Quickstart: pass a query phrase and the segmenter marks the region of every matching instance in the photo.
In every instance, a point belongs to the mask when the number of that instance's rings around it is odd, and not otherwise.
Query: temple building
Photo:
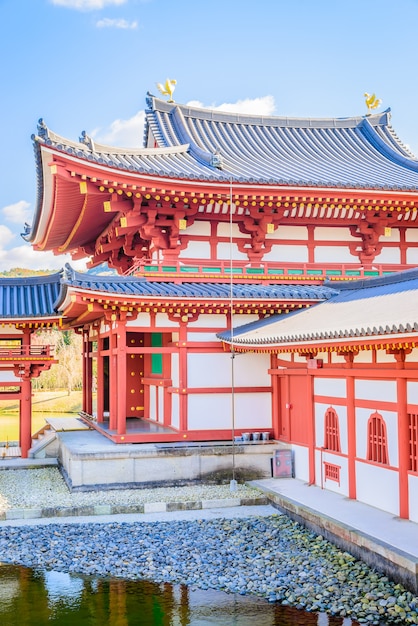
[[[418,264],[418,161],[398,138],[390,123],[390,112],[334,119],[300,119],[232,114],[180,105],[148,95],[144,147],[133,150],[100,145],[83,131],[78,142],[55,135],[41,119],[34,141],[39,194],[33,222],[24,236],[36,250],[71,254],[73,259],[88,258],[91,269],[105,262],[120,275],[104,276],[76,272],[68,265],[59,277],[59,292],[53,306],[63,325],[84,335],[84,418],[102,434],[116,443],[191,441],[219,441],[261,432],[293,451],[295,476],[418,521],[417,415],[418,353],[413,339],[418,326],[412,304],[418,284],[413,268]],[[391,488],[390,496],[378,492],[382,480]],[[406,305],[405,316],[398,313],[394,302]]]

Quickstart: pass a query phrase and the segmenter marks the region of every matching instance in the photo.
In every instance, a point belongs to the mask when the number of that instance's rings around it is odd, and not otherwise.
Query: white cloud
[[[98,142],[114,146],[128,147],[133,148],[142,148],[143,144],[143,139],[145,116],[145,112],[142,110],[129,119],[125,120],[118,119],[111,123],[109,129],[96,129],[91,134]]]
[[[75,269],[82,271],[86,269],[86,261],[72,261],[70,255],[64,255],[56,256],[51,252],[35,251],[30,244],[23,244],[10,249],[5,249],[5,245],[11,241],[3,241],[1,229],[5,227],[0,226],[0,271],[5,271],[16,267],[25,268],[33,270],[58,270],[64,267],[65,263],[69,263]]]
[[[8,245],[12,241],[15,236],[11,230],[6,226],[2,224],[0,224],[0,248],[1,248]]]
[[[236,103],[224,103],[220,105],[205,105],[199,101],[189,101],[186,105],[201,108],[208,108],[215,110],[226,112],[230,112],[266,116],[273,115],[275,111],[275,104],[274,97],[270,95],[251,99],[238,100]]]
[[[104,18],[96,22],[96,26],[99,28],[104,28],[111,27],[109,28],[130,29],[136,29],[138,25],[136,21],[130,22],[124,19],[116,19]]]
[[[92,131],[91,136],[100,143],[113,146],[139,148],[143,148],[143,138],[145,118],[145,113],[142,109],[132,117],[126,120],[117,119],[106,129],[99,128]],[[226,103],[216,106],[207,106],[198,101],[190,101],[186,105],[204,108],[208,108],[221,111],[252,114],[263,116],[273,115],[275,108],[275,102],[273,96],[265,96],[259,98],[240,100],[235,103]]]
[[[31,216],[30,204],[23,200],[4,207],[1,211],[5,219],[10,222],[19,224],[23,227],[25,222],[28,222]]]
[[[119,6],[125,4],[127,0],[50,0],[52,4],[68,8],[82,11],[99,10],[104,8],[107,6]]]

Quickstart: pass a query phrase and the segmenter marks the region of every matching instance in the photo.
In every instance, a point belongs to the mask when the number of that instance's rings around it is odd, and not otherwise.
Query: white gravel
[[[244,485],[238,485],[238,491],[231,493],[229,485],[198,485],[179,487],[144,489],[123,489],[70,493],[58,469],[54,468],[41,468],[4,471],[0,471],[0,514],[10,509],[23,508],[68,507],[76,507],[88,505],[136,505],[153,502],[177,502],[211,500],[231,498],[253,498],[264,494],[255,488]]]

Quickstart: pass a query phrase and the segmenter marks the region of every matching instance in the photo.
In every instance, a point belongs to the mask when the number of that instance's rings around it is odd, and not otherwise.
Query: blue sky
[[[31,223],[36,200],[36,176],[31,137],[41,116],[54,132],[76,141],[83,129],[101,142],[122,146],[141,146],[146,91],[158,94],[155,83],[173,77],[178,81],[174,97],[180,103],[198,103],[202,106],[274,115],[312,117],[343,117],[365,114],[364,92],[375,93],[383,102],[380,110],[391,108],[393,126],[399,137],[418,156],[418,126],[415,113],[418,87],[418,0],[137,0],[0,0],[0,109],[2,121],[0,163],[3,182],[0,193],[0,271],[18,266],[58,269],[70,259],[33,251],[20,237],[25,222]]]

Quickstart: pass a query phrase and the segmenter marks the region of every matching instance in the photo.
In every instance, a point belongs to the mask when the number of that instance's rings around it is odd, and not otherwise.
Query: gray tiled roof
[[[155,297],[225,299],[230,297],[230,283],[210,283],[198,282],[194,283],[188,282],[183,283],[147,281],[143,278],[136,278],[116,276],[100,276],[87,273],[76,272],[67,264],[64,274],[63,285],[90,290],[136,297]],[[264,299],[280,301],[287,300],[321,300],[329,298],[339,292],[331,287],[296,284],[269,285],[261,284],[233,284],[233,297],[243,299]]]
[[[4,319],[11,318],[37,318],[48,317],[57,315],[54,305],[59,293],[61,273],[56,273],[51,275],[22,278],[4,278],[0,279],[0,318]]]
[[[341,342],[342,338],[347,342],[358,339],[375,339],[379,337],[390,341],[392,335],[413,334],[418,340],[418,270],[414,269],[383,277],[362,281],[337,284],[340,292],[326,301],[315,305],[310,308],[286,315],[274,316],[240,327],[233,332],[233,342],[239,345],[266,347],[313,343]],[[227,342],[231,341],[231,331],[225,331],[218,337]]]
[[[124,149],[100,145],[83,132],[79,142],[72,142],[50,131],[41,119],[38,128],[38,134],[33,137],[38,165],[38,182],[41,178],[40,146],[45,145],[87,161],[138,174],[148,174],[179,179],[249,183],[338,188],[366,188],[404,190],[418,190],[418,162],[396,135],[390,124],[390,112],[349,118],[303,119],[232,114],[169,103],[148,95],[146,117],[145,145],[158,144],[158,148]]]

